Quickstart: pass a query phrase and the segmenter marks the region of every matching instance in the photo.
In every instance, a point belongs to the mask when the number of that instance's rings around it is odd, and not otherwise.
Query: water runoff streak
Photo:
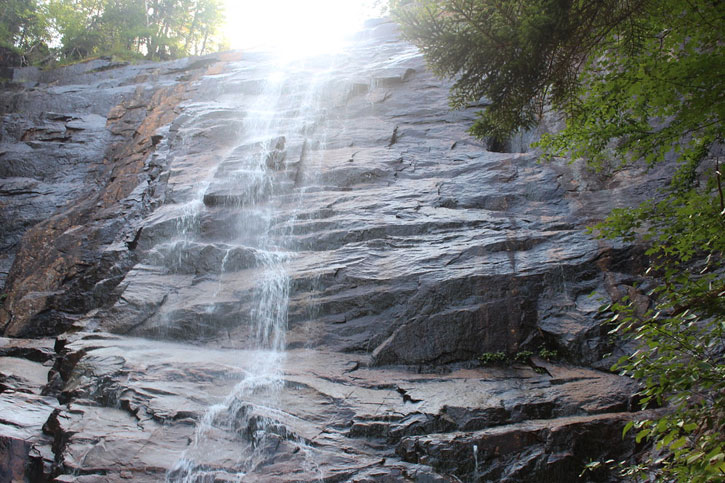
[[[290,284],[285,264],[295,255],[290,245],[290,237],[295,215],[304,192],[298,178],[310,144],[324,144],[325,113],[321,106],[322,87],[332,66],[305,67],[301,61],[284,63],[268,62],[255,95],[245,97],[239,107],[244,113],[243,127],[233,149],[219,162],[207,180],[200,180],[197,197],[189,203],[184,218],[179,246],[192,243],[198,228],[193,230],[205,209],[226,209],[236,214],[229,227],[233,233],[232,241],[227,243],[219,272],[219,291],[227,284],[234,283],[232,261],[242,251],[252,260],[255,282],[246,317],[238,323],[249,324],[247,350],[233,352],[249,357],[243,377],[223,401],[208,408],[197,424],[193,442],[166,475],[168,482],[201,482],[254,480],[255,468],[267,464],[277,451],[284,449],[302,455],[308,471],[314,472],[314,460],[303,439],[290,431],[284,422],[288,417],[280,400],[284,385],[283,368]],[[219,439],[238,441],[238,450],[233,454],[220,454]]]

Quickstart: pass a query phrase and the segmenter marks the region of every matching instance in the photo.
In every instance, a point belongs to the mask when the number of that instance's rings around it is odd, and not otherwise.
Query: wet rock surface
[[[476,111],[448,111],[447,84],[431,76],[416,49],[398,40],[390,23],[372,24],[347,51],[333,58],[305,60],[283,67],[264,53],[157,64],[119,65],[100,60],[51,74],[28,69],[15,71],[14,81],[24,87],[0,92],[0,198],[3,227],[0,242],[0,285],[4,284],[0,321],[7,339],[0,339],[0,406],[0,436],[5,457],[0,478],[61,481],[182,480],[191,464],[215,481],[570,481],[591,458],[627,458],[635,446],[620,433],[635,407],[633,382],[609,373],[607,354],[621,350],[601,326],[600,303],[632,293],[642,261],[641,248],[596,241],[584,229],[614,207],[633,204],[662,183],[657,173],[624,172],[603,181],[575,164],[539,164],[535,153],[492,153],[465,132]],[[271,265],[283,268],[289,305],[286,347],[276,388],[259,383],[239,396],[239,385],[254,384],[255,366],[271,354],[251,348],[258,335],[260,284]],[[477,358],[486,353],[524,353],[519,363],[483,368]],[[253,130],[253,118],[281,128]],[[264,176],[250,166],[250,159],[261,159]]]
[[[194,61],[185,59],[165,64],[116,65],[109,61],[91,61],[44,74],[29,68],[16,71],[17,78],[34,77],[33,88],[3,91],[0,95],[0,201],[2,208],[0,220],[4,228],[0,240],[0,282],[4,296],[0,310],[0,325],[7,336],[55,335],[62,332],[82,314],[107,302],[113,288],[130,266],[138,219],[148,213],[157,201],[154,194],[162,167],[154,161],[162,138],[161,129],[176,117],[175,108],[189,96],[194,87],[193,81],[177,82],[178,69]]]
[[[50,473],[54,457],[50,437],[43,432],[44,425],[54,412],[60,408],[57,398],[43,394],[55,356],[55,341],[51,339],[16,339],[0,338],[0,481],[22,481],[26,479],[41,481]]]
[[[247,398],[233,419],[233,427],[218,425],[207,431],[207,446],[192,447],[196,427],[208,414],[208,408],[220,403],[253,368],[255,361],[268,355],[261,351],[196,347],[184,344],[130,338],[95,332],[75,334],[64,349],[66,359],[82,353],[74,367],[65,373],[61,401],[70,401],[51,416],[57,454],[62,457],[55,470],[68,474],[102,474],[113,479],[129,474],[142,481],[160,480],[189,451],[196,451],[196,462],[216,475],[236,475],[245,464],[250,481],[339,480],[364,481],[385,475],[395,480],[453,481],[451,474],[463,479],[545,481],[575,477],[589,458],[627,455],[634,444],[620,440],[622,427],[631,416],[633,384],[609,373],[563,364],[544,364],[550,374],[540,374],[523,364],[505,368],[484,368],[467,365],[427,370],[404,367],[370,368],[368,356],[307,349],[287,350],[283,361],[284,387],[276,397],[283,412],[270,409],[263,393]],[[262,419],[266,430],[277,428],[272,442],[253,439]],[[249,463],[243,452],[255,450],[259,459]]]

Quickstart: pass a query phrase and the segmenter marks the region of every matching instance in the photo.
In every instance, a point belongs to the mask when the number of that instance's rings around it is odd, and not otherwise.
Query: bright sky
[[[231,44],[231,48],[241,49],[260,48],[272,48],[277,49],[290,56],[330,52],[339,47],[344,37],[358,30],[366,19],[377,16],[377,12],[373,5],[381,2],[374,0],[225,0],[227,10],[226,21],[226,35]]]

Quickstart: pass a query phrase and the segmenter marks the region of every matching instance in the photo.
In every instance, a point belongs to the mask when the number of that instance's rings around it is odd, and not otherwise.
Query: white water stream
[[[271,63],[260,91],[249,104],[238,106],[244,113],[243,128],[226,158],[220,160],[208,179],[200,181],[196,198],[188,202],[176,242],[179,247],[195,241],[203,210],[209,209],[204,198],[221,184],[226,197],[221,205],[237,214],[231,228],[236,235],[228,247],[220,267],[218,295],[225,283],[226,265],[232,251],[240,248],[254,253],[257,276],[249,315],[249,353],[254,359],[243,377],[223,401],[209,407],[197,425],[193,442],[166,475],[167,482],[241,481],[279,448],[280,440],[291,441],[305,455],[309,454],[304,441],[290,432],[283,422],[285,414],[280,402],[280,394],[284,386],[283,369],[290,285],[286,264],[294,255],[289,243],[295,212],[304,192],[295,175],[304,163],[308,144],[323,145],[325,138],[325,113],[321,106],[324,85],[332,66],[310,68],[298,62]],[[219,438],[239,440],[239,451],[234,462],[217,465],[212,463]],[[306,464],[314,468],[314,459],[305,457]],[[282,199],[285,212],[280,213]]]

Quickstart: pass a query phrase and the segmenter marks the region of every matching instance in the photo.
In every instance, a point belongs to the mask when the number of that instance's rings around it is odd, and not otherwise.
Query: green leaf
[[[674,451],[686,445],[687,443],[687,438],[685,437],[680,437],[671,444],[670,445],[670,450]]]
[[[646,428],[641,430],[637,433],[637,434],[635,438],[636,443],[640,443],[643,439],[649,436],[651,432],[650,429]]]
[[[622,437],[624,437],[627,433],[634,425],[634,421],[629,421],[624,427],[622,433]]]

